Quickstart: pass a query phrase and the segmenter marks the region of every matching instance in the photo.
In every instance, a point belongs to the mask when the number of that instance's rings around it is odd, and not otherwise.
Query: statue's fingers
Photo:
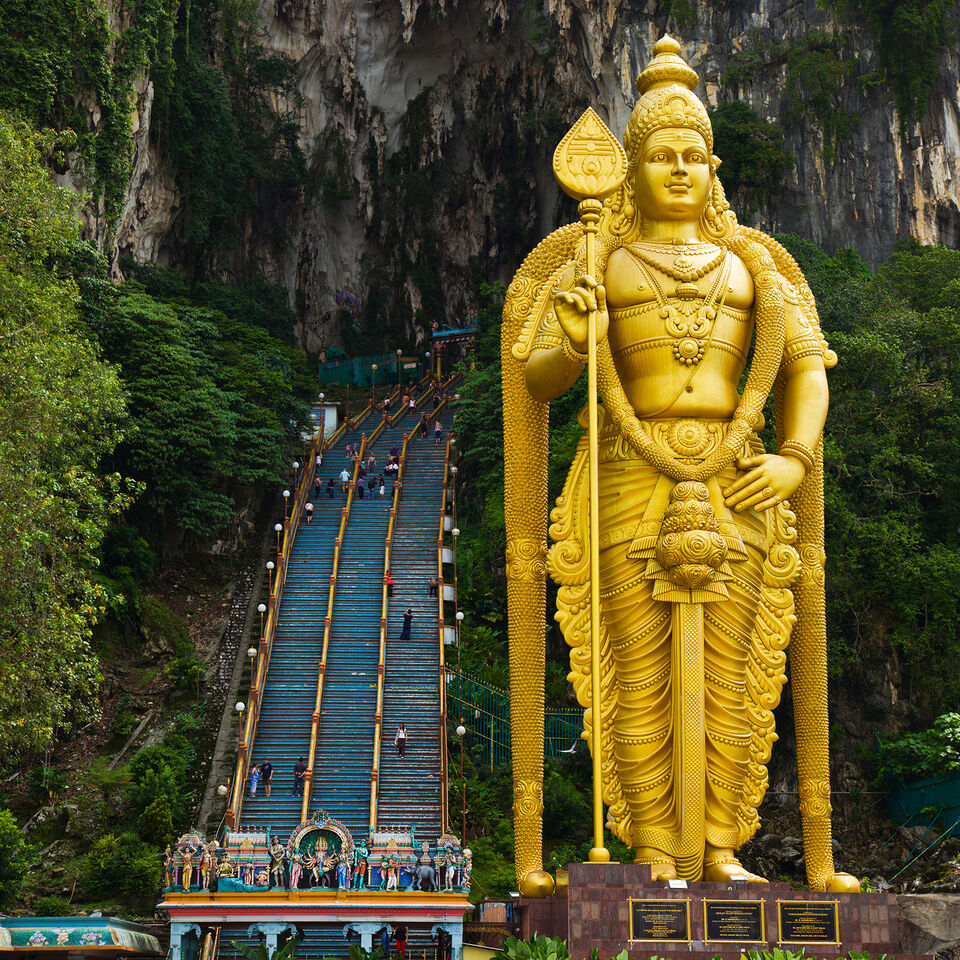
[[[571,298],[569,302],[577,308],[578,312],[585,313],[589,310],[584,298],[580,293],[575,290],[567,295]]]
[[[778,495],[774,495],[756,504],[754,508],[756,512],[762,512],[775,506],[782,501]]]
[[[747,487],[755,484],[764,478],[764,474],[758,468],[754,468],[737,479],[726,488],[723,492],[725,497],[729,497],[737,493]]]
[[[605,290],[605,286],[601,284],[597,285],[595,293],[599,311],[606,311],[607,308]]]
[[[734,508],[737,512],[741,512],[754,506],[765,500],[770,496],[767,488],[762,488],[761,491],[751,496],[737,504]]]
[[[597,281],[590,274],[584,274],[577,283],[577,286],[581,286],[591,290],[598,287]]]
[[[765,462],[768,455],[764,454],[745,458],[738,458],[737,464],[740,469],[747,469],[758,466]]]
[[[741,502],[746,498],[754,494],[760,493],[765,487],[767,483],[766,477],[762,474],[757,475],[753,474],[749,474],[741,480],[748,481],[752,475],[755,478],[750,482],[745,484],[726,498],[726,502],[728,506],[733,506]]]

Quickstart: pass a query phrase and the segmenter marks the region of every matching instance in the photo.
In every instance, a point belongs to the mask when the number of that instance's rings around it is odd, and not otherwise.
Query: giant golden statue
[[[774,714],[786,676],[786,647],[790,646],[806,868],[811,889],[859,890],[857,879],[834,871],[830,827],[824,591],[822,433],[829,402],[825,370],[837,361],[820,332],[813,296],[797,264],[770,236],[739,225],[720,187],[710,119],[694,91],[698,77],[680,56],[680,44],[665,36],[636,82],[640,94],[621,146],[591,112],[568,153],[587,180],[615,167],[625,149],[625,180],[604,202],[581,203],[582,221],[554,231],[527,257],[507,291],[502,334],[507,544],[517,875],[524,895],[547,895],[554,883],[541,866],[545,572],[559,584],[557,618],[571,650],[571,681],[585,712],[585,737],[600,723],[599,772],[609,828],[652,867],[653,877],[722,880],[745,873],[735,851],[757,831],[774,731]],[[547,404],[578,381],[587,359],[590,314],[595,328],[597,386],[602,401],[597,428],[598,708],[591,689],[590,469],[586,434],[550,518],[553,546],[547,551]],[[766,453],[758,436],[770,393],[774,395],[778,453]]]

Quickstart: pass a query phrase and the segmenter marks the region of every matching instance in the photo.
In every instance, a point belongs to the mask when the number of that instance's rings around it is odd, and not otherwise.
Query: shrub
[[[27,844],[24,837],[11,812],[5,809],[0,811],[0,906],[6,905],[13,901],[18,895],[29,865],[29,859],[32,848]]]
[[[142,838],[158,847],[162,847],[171,842],[174,832],[171,807],[169,799],[166,795],[161,795],[148,805],[138,819],[138,830]]]
[[[888,784],[900,781],[937,776],[960,769],[960,713],[946,713],[937,718],[931,727],[924,731],[907,733],[895,738],[881,742],[878,753],[878,778],[881,783]]]
[[[84,859],[80,873],[80,879],[87,894],[94,896],[117,896],[128,904],[141,905],[152,903],[159,887],[161,876],[161,859],[159,849],[145,842],[134,833],[125,833],[118,837],[111,833],[97,839]]]
[[[34,909],[37,916],[44,917],[49,917],[72,916],[74,912],[73,907],[66,898],[58,895],[47,895],[38,899],[34,905]]]

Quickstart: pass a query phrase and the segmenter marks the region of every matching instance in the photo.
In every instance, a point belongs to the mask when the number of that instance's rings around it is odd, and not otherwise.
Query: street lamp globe
[[[281,523],[277,523],[274,527],[275,532],[279,533],[283,530],[283,526]]]
[[[457,538],[460,534],[460,530],[458,527],[454,527],[451,532],[453,537]]]
[[[282,495],[285,499],[289,498],[290,494],[290,493],[289,489],[285,489],[282,494]]]
[[[226,797],[229,791],[227,786],[221,783],[217,788],[217,794],[222,798]]]
[[[462,622],[465,616],[463,612],[459,610],[456,614],[456,618],[458,622]]]
[[[456,476],[458,469],[456,466],[451,466],[451,471],[452,475]]]
[[[268,561],[266,564],[266,570],[271,571],[275,569],[275,565],[273,561]]]
[[[235,706],[235,709],[238,714],[242,714],[245,709],[245,705],[242,701],[238,701]]]
[[[294,470],[298,470],[300,466],[299,462],[295,460],[294,462],[293,460],[292,466]]]
[[[248,648],[247,653],[248,658],[252,660],[257,657],[257,649],[252,646]]]
[[[457,736],[462,738],[466,735],[466,728],[462,724],[457,726],[456,731]]]
[[[262,614],[266,612],[267,608],[266,604],[260,603],[257,608],[258,612]]]
[[[321,392],[318,396],[321,403],[323,402],[325,398],[325,394]]]

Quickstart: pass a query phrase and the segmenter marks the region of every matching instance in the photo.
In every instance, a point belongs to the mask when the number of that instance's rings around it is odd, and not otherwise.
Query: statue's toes
[[[522,878],[519,885],[521,895],[527,897],[542,898],[553,894],[555,887],[554,879],[548,872],[541,871],[532,871]]]
[[[826,892],[861,892],[861,887],[860,881],[855,877],[846,873],[839,872],[831,875],[826,882]]]

